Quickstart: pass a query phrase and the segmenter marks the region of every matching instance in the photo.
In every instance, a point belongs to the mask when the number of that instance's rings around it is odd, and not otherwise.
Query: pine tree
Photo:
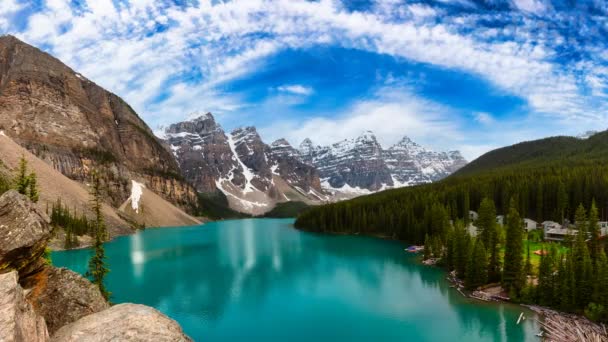
[[[524,275],[523,252],[523,231],[522,222],[517,209],[516,201],[511,198],[509,212],[507,217],[505,249],[503,275],[503,285],[506,291],[515,295],[518,295],[524,285],[525,276]]]
[[[594,287],[593,298],[593,302],[600,306],[604,309],[600,314],[599,320],[606,320],[608,315],[608,259],[605,254],[603,250],[600,250],[596,262],[596,267]]]
[[[536,299],[539,304],[546,306],[550,306],[555,304],[554,291],[555,291],[554,274],[554,264],[555,260],[552,251],[546,251],[543,247],[541,254],[541,258],[538,271],[538,282]]]
[[[530,252],[530,248],[529,241],[527,241],[526,247],[527,249],[525,265],[525,274],[528,275],[532,275],[532,268]]]
[[[486,284],[487,280],[487,256],[485,248],[482,241],[479,239],[477,239],[474,244],[473,251],[470,253],[466,271],[465,282],[465,286],[468,290],[472,290],[482,285]]]
[[[454,231],[454,267],[457,274],[461,279],[465,277],[466,268],[468,259],[468,255],[470,248],[470,236],[466,230],[462,221],[457,221]]]
[[[476,225],[479,229],[479,233],[478,237],[483,242],[484,246],[490,246],[492,240],[495,233],[496,217],[496,211],[494,203],[490,198],[484,198],[481,203],[479,209],[479,214],[477,222],[476,220]]]
[[[592,202],[589,212],[588,227],[589,237],[590,239],[589,244],[590,256],[594,263],[597,259],[599,252],[600,245],[599,244],[599,238],[600,238],[598,210],[594,199]]]
[[[589,250],[586,243],[587,233],[587,221],[586,212],[581,203],[576,211],[576,223],[578,231],[575,240],[571,253],[573,271],[576,276],[574,294],[576,307],[583,309],[591,298],[592,292],[592,282],[593,270]]]
[[[20,194],[27,195],[29,188],[29,178],[27,172],[28,164],[26,159],[24,155],[22,155],[19,161],[19,165],[15,179],[15,188]]]
[[[37,177],[36,175],[33,171],[28,177],[28,187],[29,189],[28,196],[32,202],[37,203],[39,199],[39,192],[37,182]]]
[[[94,246],[94,253],[89,261],[89,268],[87,274],[93,283],[97,285],[100,291],[107,301],[111,295],[106,288],[104,282],[105,277],[109,271],[105,262],[105,251],[103,243],[107,238],[105,225],[102,212],[102,188],[100,176],[95,172],[93,172],[92,177],[91,199],[92,209],[95,215],[95,220],[93,224],[95,241]]]

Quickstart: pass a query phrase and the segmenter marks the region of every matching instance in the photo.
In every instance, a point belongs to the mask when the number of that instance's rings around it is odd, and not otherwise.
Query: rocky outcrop
[[[0,272],[12,269],[18,271],[21,276],[33,273],[45,265],[42,256],[50,238],[52,230],[48,223],[49,218],[34,205],[24,196],[11,189],[0,197]]]
[[[304,163],[299,157],[298,152],[283,140],[270,146],[264,143],[254,127],[238,128],[227,134],[216,121],[211,113],[196,116],[190,120],[174,124],[165,130],[162,135],[177,159],[183,174],[188,181],[195,185],[198,191],[205,193],[213,193],[219,190],[224,193],[233,209],[252,214],[261,214],[271,209],[276,203],[293,200],[316,203],[327,199],[321,187],[319,176],[315,168]]]
[[[146,185],[169,200],[181,203],[191,203],[197,198],[193,190],[183,191],[188,186],[180,182],[179,169],[176,161],[132,108],[118,96],[107,91],[51,56],[10,36],[1,36],[0,41],[0,130],[65,175],[74,180],[85,182],[89,181],[91,169],[95,168],[102,174],[108,188],[111,202],[116,208],[129,197],[127,188],[131,179],[159,177],[173,182],[152,182]],[[166,189],[170,186],[180,189]]]
[[[0,275],[0,341],[7,342],[44,342],[49,341],[49,336],[44,319],[35,312],[32,306],[26,299],[23,290],[18,282],[18,274],[15,270],[11,272]]]
[[[13,342],[44,342],[49,341],[49,332],[57,332],[52,340],[63,341],[191,341],[183,333],[178,324],[154,309],[140,305],[126,304],[110,307],[101,294],[98,288],[80,275],[66,269],[59,269],[47,264],[42,256],[51,233],[47,217],[42,213],[25,197],[11,190],[0,197],[0,285],[0,341]]]
[[[101,294],[98,288],[89,281],[78,274],[67,269],[48,266],[41,271],[21,281],[29,291],[27,298],[34,307],[37,313],[45,319],[48,330],[51,335],[61,327],[74,322],[85,316],[102,311],[110,307],[108,303]]]
[[[133,304],[120,304],[95,314],[87,316],[58,330],[52,337],[52,341],[57,342],[87,341],[92,342],[119,341],[146,341],[169,342],[192,341],[183,332],[180,326],[175,322],[154,309],[146,306]]]

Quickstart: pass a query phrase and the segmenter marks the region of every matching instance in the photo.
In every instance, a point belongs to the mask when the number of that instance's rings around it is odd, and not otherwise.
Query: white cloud
[[[513,3],[516,8],[522,11],[533,13],[539,13],[543,11],[547,10],[547,6],[545,4],[542,0],[513,0]]]
[[[295,84],[291,85],[283,85],[276,88],[281,92],[284,92],[293,94],[306,96],[310,95],[314,92],[313,88],[298,84]]]
[[[259,129],[266,140],[270,141],[284,137],[297,146],[304,138],[311,138],[317,144],[326,145],[342,140],[355,137],[368,130],[373,131],[384,146],[392,145],[407,136],[423,144],[437,148],[444,146],[455,146],[455,143],[463,138],[458,121],[454,119],[450,110],[438,104],[419,98],[408,89],[381,88],[369,99],[359,101],[350,107],[337,115],[321,115],[310,118],[304,121],[278,121]]]
[[[555,43],[570,41],[558,31],[540,31],[532,16],[525,15],[520,24],[492,30],[490,35],[486,29],[461,34],[461,28],[475,28],[475,20],[486,18],[473,13],[452,19],[437,14],[437,9],[419,4],[404,6],[400,0],[376,1],[374,10],[367,12],[349,12],[336,0],[305,1],[301,0],[235,0],[228,2],[205,0],[183,7],[151,0],[123,2],[115,6],[112,0],[88,0],[85,11],[72,11],[69,0],[47,0],[42,12],[29,16],[27,30],[16,35],[35,45],[50,46],[51,52],[92,80],[124,97],[152,124],[177,120],[196,110],[213,110],[235,115],[249,105],[237,96],[225,94],[222,90],[223,83],[259,70],[265,58],[285,49],[298,49],[320,44],[328,44],[374,52],[470,73],[484,78],[503,91],[525,99],[533,114],[580,122],[581,117],[587,123],[605,119],[608,108],[605,99],[608,73],[602,70],[602,60],[579,65],[562,65],[556,62]],[[391,141],[400,127],[403,131],[419,128],[428,134],[433,132],[423,127],[443,129],[450,119],[440,116],[441,120],[421,118],[411,97],[406,101],[363,101],[349,113],[343,113],[338,125],[318,119],[331,137],[344,126],[353,134],[365,120],[361,108],[367,108],[375,117],[394,123],[390,130],[379,127],[378,135],[386,134]],[[512,0],[512,5],[521,11],[540,14],[549,8],[542,0]],[[14,0],[1,0],[0,5],[0,28],[7,32],[9,21],[4,15],[22,6]],[[280,91],[297,95],[310,95],[314,90],[304,85],[288,85]],[[474,7],[469,0],[439,0],[448,3]],[[202,75],[199,80],[189,81],[181,78],[194,72]],[[592,56],[608,59],[608,51],[597,50]],[[159,105],[154,101],[160,94],[166,97]],[[453,125],[448,125],[450,134],[459,132]],[[159,32],[155,32],[155,25],[167,25]],[[305,133],[298,124],[294,124],[298,132]],[[415,20],[435,17],[431,20]]]
[[[488,125],[494,123],[495,121],[491,114],[490,114],[486,112],[477,112],[473,114],[475,121],[476,121],[484,125]]]

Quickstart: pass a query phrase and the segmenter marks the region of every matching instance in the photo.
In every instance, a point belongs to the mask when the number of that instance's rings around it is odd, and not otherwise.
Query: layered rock
[[[100,170],[107,182],[112,203],[117,206],[128,198],[127,188],[130,179],[143,178],[149,181],[148,187],[172,201],[183,203],[195,203],[196,193],[180,182],[178,166],[171,154],[158,140],[149,128],[126,102],[82,76],[51,56],[10,36],[1,36],[0,41],[0,129],[15,140],[68,177],[85,183],[89,178],[92,167]],[[153,181],[153,177],[159,177],[172,182]]]
[[[98,288],[89,281],[78,274],[65,268],[58,268],[47,266],[41,271],[23,280],[24,287],[30,289],[27,298],[33,305],[37,313],[45,319],[49,333],[53,334],[61,327],[74,322],[85,316],[102,311],[111,307],[101,294]]]
[[[18,282],[18,273],[15,271],[3,274],[0,274],[0,341],[7,342],[20,342],[24,341],[31,342],[44,342],[49,341],[49,336],[44,319],[37,314],[32,306],[26,299],[23,290]]]
[[[42,256],[48,242],[51,237],[52,229],[48,224],[49,220],[45,213],[42,212],[24,196],[11,189],[0,197],[0,272],[13,269],[18,271],[22,276],[30,274],[35,272],[45,265]]]
[[[88,341],[92,342],[119,341],[144,341],[171,342],[192,341],[183,332],[180,326],[175,322],[154,309],[146,306],[133,304],[119,304],[101,312],[87,316],[58,330],[52,337],[54,342]]]
[[[282,143],[276,143],[271,146],[264,143],[254,127],[238,128],[227,134],[216,121],[211,113],[197,116],[190,120],[171,125],[161,134],[174,153],[187,180],[194,184],[198,191],[205,193],[211,193],[219,190],[224,193],[233,209],[253,214],[261,214],[269,210],[278,202],[294,200],[315,203],[325,198],[316,169],[303,163],[296,150]]]

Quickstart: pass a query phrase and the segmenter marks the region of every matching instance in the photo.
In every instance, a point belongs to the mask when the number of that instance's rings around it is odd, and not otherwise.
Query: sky
[[[608,1],[604,0],[280,0],[0,0],[0,32],[13,35],[57,57],[84,76],[124,98],[153,129],[192,117],[193,113],[212,112],[227,131],[241,126],[256,126],[266,143],[284,137],[296,146],[306,137],[318,144],[328,144],[372,130],[386,148],[406,136],[434,150],[460,150],[469,161],[494,148],[528,140],[557,135],[575,135],[590,130],[605,130],[608,125]]]

